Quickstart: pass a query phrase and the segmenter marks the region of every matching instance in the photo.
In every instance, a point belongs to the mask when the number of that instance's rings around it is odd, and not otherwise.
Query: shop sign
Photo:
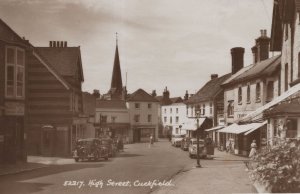
[[[25,111],[25,108],[24,103],[18,102],[5,102],[5,115],[18,116],[23,116]]]

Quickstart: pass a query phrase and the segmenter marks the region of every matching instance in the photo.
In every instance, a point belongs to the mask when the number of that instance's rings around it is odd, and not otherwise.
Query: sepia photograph
[[[266,193],[300,193],[300,0],[101,0],[0,0],[0,194],[181,194]]]

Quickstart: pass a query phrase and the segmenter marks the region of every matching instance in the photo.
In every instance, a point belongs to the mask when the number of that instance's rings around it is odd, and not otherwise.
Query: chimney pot
[[[255,46],[257,49],[256,58],[256,62],[259,62],[265,60],[269,58],[269,49],[270,39],[267,35],[267,30],[263,29],[265,30],[261,30],[262,35],[255,40],[256,45]]]
[[[61,47],[64,47],[64,41],[61,41],[60,43]]]
[[[64,41],[64,47],[67,47],[67,41]]]
[[[52,44],[53,47],[56,47],[56,41],[53,41]]]
[[[60,42],[58,41],[56,41],[56,46],[59,47],[60,47]]]
[[[264,35],[264,30],[260,30],[261,34],[261,37],[265,36]]]
[[[211,80],[214,79],[218,78],[218,74],[211,74]]]
[[[49,41],[49,47],[52,47],[52,41]]]

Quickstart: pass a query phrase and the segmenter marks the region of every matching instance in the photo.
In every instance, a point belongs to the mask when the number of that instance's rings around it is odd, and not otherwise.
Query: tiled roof
[[[227,74],[226,74],[218,78],[212,79],[205,84],[198,92],[187,100],[187,104],[189,104],[201,102],[211,100],[221,91],[224,90],[221,88],[221,84],[231,76],[231,73]]]
[[[95,111],[96,99],[93,95],[87,92],[83,92],[82,94],[83,104],[83,113],[88,116],[95,115]]]
[[[83,82],[83,74],[81,64],[81,60],[80,47],[36,47],[39,52],[40,53],[47,59],[62,76],[72,76],[76,75],[79,67],[81,69],[79,69]],[[80,65],[78,68],[78,64]]]
[[[129,98],[128,97],[128,101],[132,101],[147,102],[160,102],[157,99],[146,92],[142,89],[138,89],[138,90],[131,94]]]
[[[174,97],[169,99],[173,102],[171,103],[176,103],[183,102],[183,99],[180,97]]]
[[[96,102],[96,108],[111,109],[127,109],[126,104],[126,102],[121,100],[107,100],[97,99]]]
[[[278,56],[275,56],[257,63],[253,65],[248,69],[229,81],[230,82],[226,81],[226,83],[231,84],[235,83],[239,83],[242,81],[244,81],[252,79],[259,77],[266,76],[270,76],[280,68],[281,59],[280,55],[276,55]]]

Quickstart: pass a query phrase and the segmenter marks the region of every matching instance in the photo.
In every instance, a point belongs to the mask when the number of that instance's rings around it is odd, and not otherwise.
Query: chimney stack
[[[100,98],[100,91],[95,89],[94,88],[93,93],[92,95],[96,98]]]
[[[184,96],[184,101],[188,100],[189,96],[188,91],[187,89],[186,92]]]
[[[170,95],[168,90],[166,86],[165,89],[163,93],[163,99],[167,99],[165,100],[169,99],[169,95]]]
[[[253,62],[256,63],[265,60],[269,58],[269,49],[270,39],[267,35],[267,30],[263,29],[264,30],[260,30],[261,35],[255,41],[255,45],[256,46],[252,47],[253,59],[254,57]]]
[[[211,74],[211,80],[218,78],[218,74]]]
[[[156,91],[157,90],[153,90],[151,96],[156,97],[157,96]]]
[[[244,53],[245,49],[241,47],[235,47],[231,49],[232,61],[232,74],[234,74],[238,71],[243,68],[244,64]]]

